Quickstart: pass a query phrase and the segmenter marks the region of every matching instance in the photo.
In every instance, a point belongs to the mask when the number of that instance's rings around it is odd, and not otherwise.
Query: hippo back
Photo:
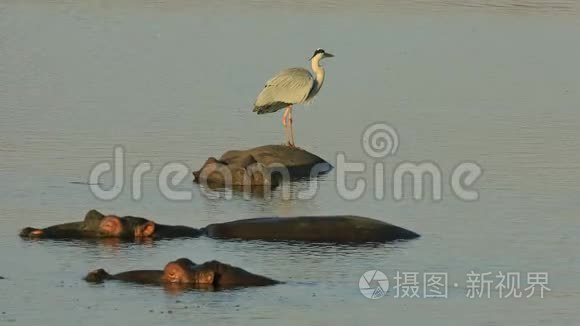
[[[205,233],[211,238],[233,238],[249,240],[256,240],[279,241],[289,240],[319,242],[351,242],[355,243],[374,242],[383,242],[404,239],[411,239],[420,236],[413,232],[397,226],[377,220],[365,217],[346,215],[344,216],[325,216],[277,217],[255,218],[224,223],[212,224],[205,228]]]
[[[221,156],[220,160],[232,164],[238,162],[243,162],[247,160],[249,155],[255,161],[262,164],[267,168],[272,168],[278,166],[284,166],[288,171],[291,177],[295,178],[302,177],[309,177],[313,175],[312,171],[315,166],[318,167],[315,174],[323,174],[328,172],[333,168],[332,165],[316,155],[299,148],[282,145],[266,145],[246,150],[234,150],[228,151]]]

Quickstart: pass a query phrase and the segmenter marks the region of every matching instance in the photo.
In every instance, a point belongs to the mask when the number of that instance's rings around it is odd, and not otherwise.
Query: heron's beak
[[[334,55],[330,53],[324,53],[324,57],[326,58],[330,58],[334,57]]]

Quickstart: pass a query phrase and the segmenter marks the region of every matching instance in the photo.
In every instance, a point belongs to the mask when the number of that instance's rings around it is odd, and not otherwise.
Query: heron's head
[[[316,50],[310,59],[311,60],[315,60],[320,61],[321,59],[334,57],[334,55],[329,53],[325,52],[325,50],[319,48],[319,49]]]

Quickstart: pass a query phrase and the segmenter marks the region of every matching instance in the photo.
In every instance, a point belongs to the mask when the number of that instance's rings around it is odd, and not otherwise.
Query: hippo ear
[[[251,154],[250,153],[248,160],[248,165],[256,163],[258,163],[258,162],[255,157]]]
[[[149,221],[143,226],[143,230],[142,233],[144,237],[150,237],[154,234],[155,230],[155,223],[150,221]]]
[[[255,163],[257,163],[257,161],[254,157],[254,156],[250,154],[243,157],[243,158],[240,162],[240,166],[245,168]]]
[[[103,218],[104,216],[103,214],[98,211],[94,209],[93,209],[89,211],[88,211],[85,216],[85,221],[95,220],[99,220]]]

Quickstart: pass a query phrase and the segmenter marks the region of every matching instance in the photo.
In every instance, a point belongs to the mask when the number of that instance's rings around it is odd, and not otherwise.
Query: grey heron
[[[312,99],[320,90],[323,84],[325,76],[325,69],[320,65],[321,59],[335,56],[326,52],[322,49],[317,49],[310,59],[312,71],[314,72],[315,78],[307,69],[301,68],[294,68],[284,69],[268,81],[258,96],[255,102],[253,112],[260,114],[275,112],[286,107],[282,120],[285,131],[286,141],[288,146],[295,147],[293,129],[292,106],[295,104],[300,104],[305,103]]]

